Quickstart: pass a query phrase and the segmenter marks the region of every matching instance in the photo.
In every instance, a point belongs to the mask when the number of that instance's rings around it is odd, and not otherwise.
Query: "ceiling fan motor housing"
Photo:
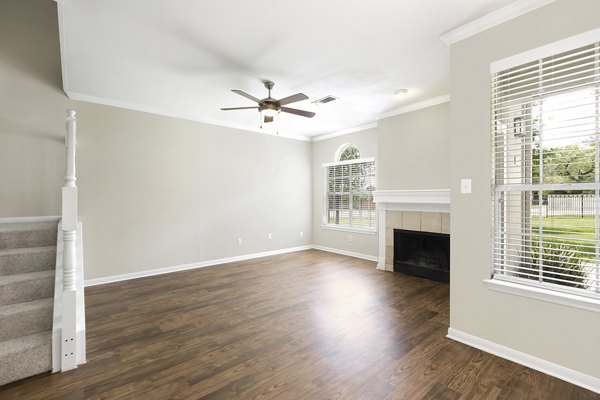
[[[265,99],[260,103],[259,108],[259,112],[265,112],[269,113],[269,112],[274,115],[280,111],[281,107],[277,101],[270,99]]]
[[[264,84],[268,91],[268,96],[261,100],[243,91],[235,89],[231,90],[235,93],[253,101],[258,104],[253,107],[243,107],[223,108],[221,109],[227,111],[232,110],[257,109],[264,117],[262,118],[263,122],[272,122],[275,116],[280,112],[284,112],[310,118],[314,117],[315,113],[310,111],[306,111],[288,107],[282,107],[288,104],[308,99],[308,96],[302,93],[298,93],[278,100],[271,97],[271,90],[275,84],[271,81],[263,81]]]

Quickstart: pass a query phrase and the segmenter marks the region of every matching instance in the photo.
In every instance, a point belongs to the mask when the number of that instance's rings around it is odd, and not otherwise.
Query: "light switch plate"
[[[461,193],[464,194],[470,194],[472,190],[472,180],[470,179],[461,179]]]

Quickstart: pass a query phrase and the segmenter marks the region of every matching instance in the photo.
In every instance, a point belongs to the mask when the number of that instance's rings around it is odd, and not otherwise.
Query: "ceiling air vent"
[[[329,95],[314,101],[312,103],[317,105],[321,104],[325,104],[339,99],[340,98],[330,95]]]

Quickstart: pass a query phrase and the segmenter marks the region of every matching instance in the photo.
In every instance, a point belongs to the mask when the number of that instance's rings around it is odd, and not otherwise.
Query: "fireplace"
[[[420,276],[439,281],[445,282],[449,282],[450,264],[450,237],[448,234],[436,233],[398,229],[394,229],[394,248],[393,265],[394,271]]]

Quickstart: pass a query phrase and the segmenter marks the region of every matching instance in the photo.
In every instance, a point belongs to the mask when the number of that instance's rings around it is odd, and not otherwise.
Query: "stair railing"
[[[66,117],[66,168],[65,181],[62,190],[62,225],[63,249],[62,270],[63,276],[61,326],[61,370],[66,371],[77,367],[77,303],[76,299],[77,289],[76,273],[77,259],[77,234],[78,220],[76,174],[75,162],[76,146],[76,125],[75,110],[68,109]]]

